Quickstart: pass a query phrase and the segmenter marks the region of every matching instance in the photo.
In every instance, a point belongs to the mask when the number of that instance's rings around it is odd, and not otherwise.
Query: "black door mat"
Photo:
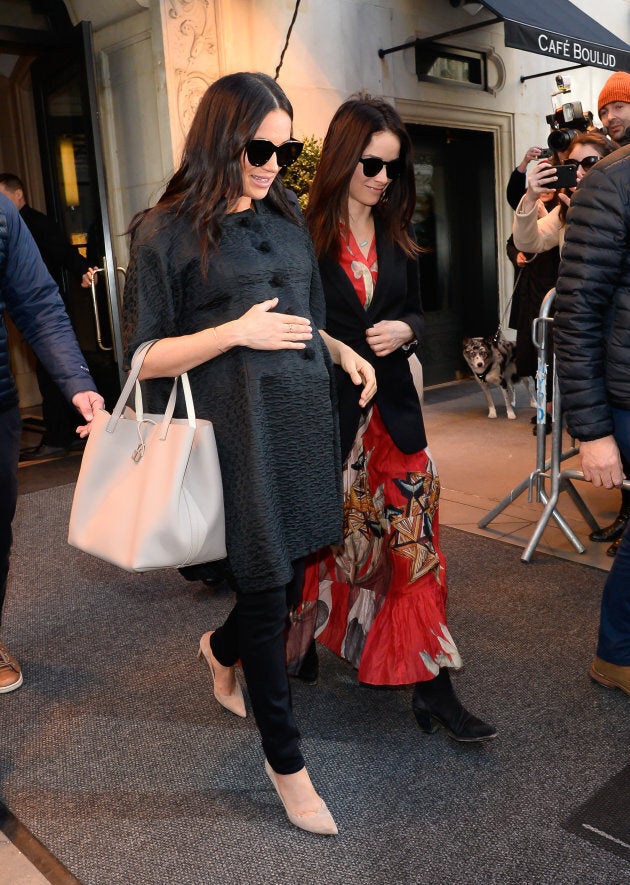
[[[425,387],[423,393],[424,403],[431,405],[443,403],[462,398],[479,391],[477,383],[471,378],[467,378],[456,382],[452,382],[432,387]]]
[[[611,779],[574,813],[564,826],[568,831],[586,839],[594,844],[630,861],[630,764]]]

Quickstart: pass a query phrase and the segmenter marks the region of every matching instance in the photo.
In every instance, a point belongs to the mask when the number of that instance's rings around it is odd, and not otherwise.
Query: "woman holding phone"
[[[618,149],[619,145],[608,137],[596,132],[587,132],[576,137],[570,144],[568,155],[560,168],[553,168],[546,159],[538,163],[530,172],[527,190],[516,210],[513,227],[513,243],[521,252],[544,253],[558,245],[562,252],[567,209],[570,204],[570,195],[579,185],[582,179],[599,160]],[[623,489],[619,513],[612,523],[590,534],[590,540],[597,542],[612,542],[606,553],[613,557],[620,543],[623,532],[630,517],[630,494]],[[559,185],[559,177],[567,167],[575,172],[575,186],[570,186],[567,191],[558,191],[560,203],[547,214],[541,210],[543,197]],[[624,470],[628,476],[630,466],[624,460]],[[548,392],[548,408],[550,399]],[[549,345],[553,346],[552,338]]]
[[[584,176],[598,161],[618,148],[618,144],[600,133],[588,131],[574,138],[570,143],[567,158],[556,168],[546,159],[539,161],[531,170],[528,176],[528,187],[515,212],[513,224],[513,239],[515,247],[523,253],[542,253],[557,246],[562,250],[566,214],[572,194]],[[542,195],[558,190],[559,204],[548,213],[540,213],[539,201]]]

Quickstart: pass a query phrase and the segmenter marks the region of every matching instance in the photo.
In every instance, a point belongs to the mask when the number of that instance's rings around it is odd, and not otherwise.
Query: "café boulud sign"
[[[610,70],[621,70],[630,71],[630,52],[614,47],[609,47],[507,20],[505,20],[505,42],[507,46],[547,56],[571,64],[588,65]]]

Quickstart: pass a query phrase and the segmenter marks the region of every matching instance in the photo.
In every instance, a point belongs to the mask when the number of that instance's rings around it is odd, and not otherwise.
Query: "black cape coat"
[[[305,351],[263,351],[238,346],[188,372],[198,416],[213,421],[221,467],[225,501],[226,539],[229,567],[242,593],[257,592],[287,584],[293,576],[292,561],[341,539],[342,501],[338,427],[333,400],[332,362],[317,329],[324,327],[325,313],[321,284],[310,238],[302,223],[292,223],[263,201],[254,203],[255,209],[226,216],[218,252],[210,258],[206,276],[202,272],[199,247],[185,217],[156,228],[153,212],[144,218],[134,237],[124,294],[124,322],[128,356],[144,340],[190,334],[238,318],[253,305],[278,296],[277,311],[311,318],[314,336]],[[159,391],[162,407],[170,382],[147,382]],[[216,567],[210,564],[207,574],[197,568],[193,577],[217,577]]]

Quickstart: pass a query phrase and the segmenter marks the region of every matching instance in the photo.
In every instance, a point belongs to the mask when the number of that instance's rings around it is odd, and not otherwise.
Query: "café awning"
[[[573,65],[597,67],[612,71],[619,70],[630,71],[630,46],[568,0],[484,0],[480,3],[473,3],[465,0],[459,4],[462,10],[466,7],[480,7],[473,15],[485,14],[486,10],[494,14],[494,18],[483,18],[460,28],[422,38],[420,42],[430,42],[478,29],[504,21],[505,46],[530,52],[561,61],[568,67]],[[379,50],[379,57],[415,45],[418,41],[385,50]]]
[[[613,71],[620,70],[630,71],[630,46],[613,34],[568,0],[483,0],[483,6],[504,20],[505,40],[506,46],[527,51],[560,60],[569,64],[588,65]]]

